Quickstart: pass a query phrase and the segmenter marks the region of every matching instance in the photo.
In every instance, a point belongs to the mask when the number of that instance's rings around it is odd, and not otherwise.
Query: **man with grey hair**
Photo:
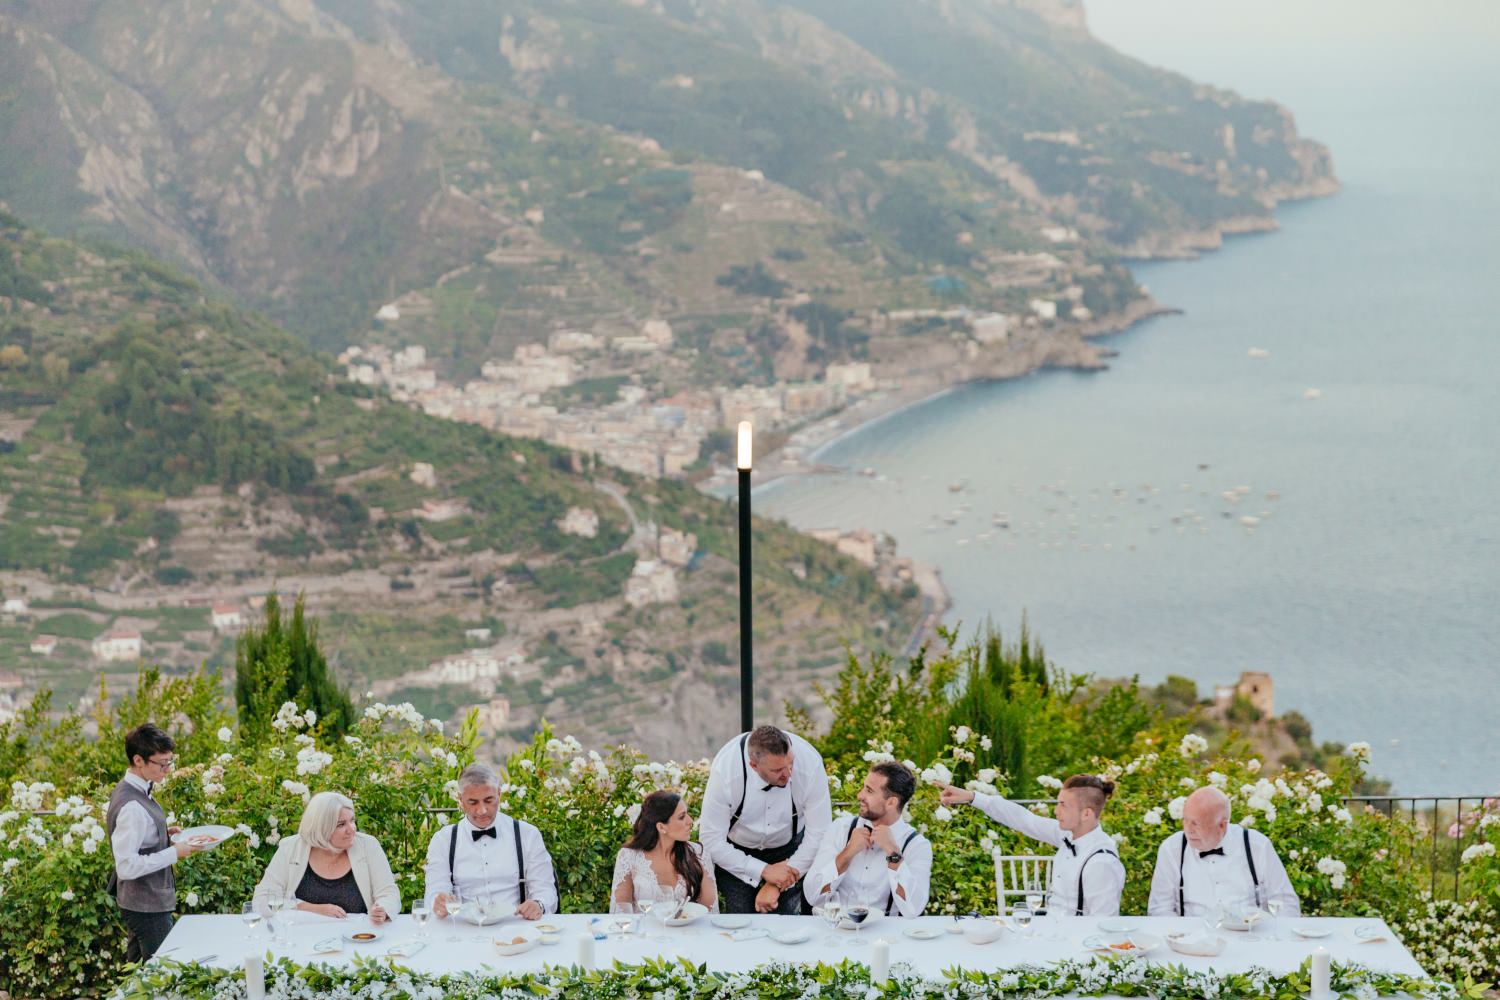
[[[559,899],[552,860],[537,827],[500,812],[500,777],[491,767],[474,763],[463,770],[458,778],[458,803],[465,817],[439,830],[431,839],[425,864],[425,898],[439,918],[448,916],[448,904],[461,897],[466,911],[471,900],[490,912],[512,913],[534,921],[545,912],[558,912]]]
[[[1200,916],[1250,907],[1264,908],[1272,899],[1281,902],[1281,913],[1296,917],[1300,912],[1299,900],[1273,845],[1264,834],[1231,822],[1231,802],[1218,787],[1204,786],[1189,794],[1183,806],[1182,831],[1166,838],[1159,847],[1148,904],[1148,916]]]
[[[716,755],[710,770],[700,814],[700,837],[715,866],[715,876],[725,912],[798,914],[803,906],[802,879],[811,867],[832,818],[828,781],[821,755],[807,740],[773,726],[763,726],[730,740]]]

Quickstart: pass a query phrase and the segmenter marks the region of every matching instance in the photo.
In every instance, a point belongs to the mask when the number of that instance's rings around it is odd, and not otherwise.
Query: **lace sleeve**
[[[622,904],[633,904],[635,900],[632,872],[635,853],[628,848],[621,848],[618,853],[611,884],[610,899],[610,912],[617,912],[617,907]]]
[[[701,844],[692,841],[689,846],[696,854],[703,867],[703,878],[696,901],[708,907],[711,911],[717,909],[717,888],[713,862],[708,856],[706,851]]]

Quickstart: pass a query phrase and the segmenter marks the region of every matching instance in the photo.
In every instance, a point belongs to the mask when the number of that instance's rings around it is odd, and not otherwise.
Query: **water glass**
[[[843,916],[843,908],[840,902],[831,896],[822,906],[821,915],[830,928],[830,934],[824,939],[823,944],[834,945],[841,942],[835,933]]]
[[[1280,940],[1278,917],[1283,907],[1283,900],[1276,898],[1266,900],[1266,909],[1271,918],[1267,923],[1268,929],[1268,936],[1270,940]]]
[[[262,915],[254,901],[242,903],[241,918],[247,929],[244,940],[251,943],[255,940],[255,930],[262,920]]]
[[[417,938],[426,939],[428,935],[426,928],[432,914],[431,910],[425,901],[419,901],[413,906],[412,916],[417,928]]]
[[[469,909],[473,904],[471,900],[466,899],[455,889],[448,899],[446,906],[451,925],[451,933],[447,940],[453,943],[461,942],[465,939],[459,932],[459,920]]]
[[[1033,917],[1033,913],[1028,899],[1020,899],[1012,905],[1011,918],[1015,923],[1019,931],[1023,936],[1030,937],[1030,927]]]
[[[266,897],[266,905],[270,915],[271,939],[273,943],[282,943],[283,937],[281,925],[275,919],[287,904],[287,899],[283,893],[271,890]]]

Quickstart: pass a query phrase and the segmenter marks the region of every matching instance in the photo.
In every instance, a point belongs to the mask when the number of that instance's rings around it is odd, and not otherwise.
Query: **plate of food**
[[[204,849],[211,849],[234,835],[236,831],[233,827],[222,825],[203,825],[183,829],[170,837],[172,844],[189,843]]]
[[[923,926],[921,927],[912,927],[906,928],[903,932],[904,936],[916,940],[923,941],[936,939],[944,936],[945,931],[937,928]]]
[[[511,932],[499,934],[493,940],[496,951],[500,954],[506,956],[513,956],[530,950],[538,944],[542,935],[535,928],[523,927]]]
[[[1150,934],[1137,933],[1120,935],[1093,935],[1084,939],[1083,945],[1089,950],[1114,955],[1134,956],[1147,954],[1162,945],[1162,939]]]
[[[705,915],[709,911],[705,905],[695,902],[685,902],[679,910],[673,903],[663,907],[661,922],[668,927],[680,927],[688,925]]]
[[[541,934],[546,935],[550,934],[555,935],[561,933],[561,927],[555,924],[542,922],[531,925]]]
[[[733,931],[747,927],[749,923],[749,918],[743,915],[729,914],[722,914],[712,918],[710,922],[716,928]]]
[[[343,935],[344,939],[355,944],[368,944],[380,940],[383,935],[381,931],[366,927],[345,931]]]

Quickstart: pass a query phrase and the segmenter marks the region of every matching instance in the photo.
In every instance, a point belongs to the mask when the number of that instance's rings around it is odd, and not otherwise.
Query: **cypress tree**
[[[318,641],[317,625],[305,616],[305,593],[298,596],[289,619],[283,618],[278,597],[274,592],[266,597],[264,624],[248,628],[236,641],[236,695],[242,738],[258,741],[270,733],[272,721],[281,704],[290,700],[302,709],[312,708],[328,734],[335,737],[347,731],[357,719],[349,694],[337,685]]]

